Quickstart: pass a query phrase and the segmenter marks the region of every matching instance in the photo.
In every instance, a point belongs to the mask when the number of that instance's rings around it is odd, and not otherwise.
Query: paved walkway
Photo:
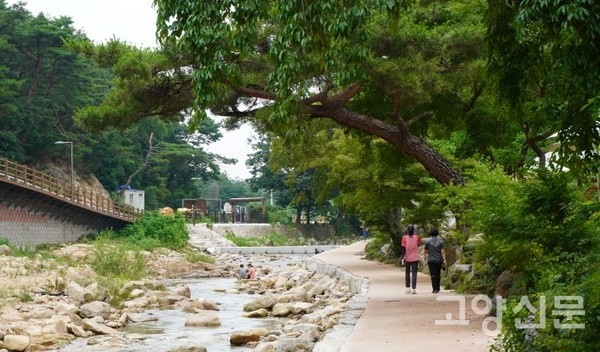
[[[460,318],[459,300],[461,296],[452,291],[443,291],[438,294],[433,294],[429,275],[418,273],[417,294],[406,294],[404,284],[404,270],[393,265],[364,260],[364,250],[365,242],[358,242],[353,244],[324,252],[314,257],[319,260],[344,269],[352,274],[366,278],[369,282],[366,307],[350,334],[340,348],[340,352],[363,352],[367,351],[386,352],[390,351],[409,352],[427,352],[431,351],[450,352],[486,352],[494,340],[485,334],[482,329],[485,316],[475,314],[471,308],[472,296],[465,297],[465,319],[469,325],[455,325]],[[453,321],[452,325],[443,325],[435,322],[447,320]],[[484,306],[483,301],[475,308]]]

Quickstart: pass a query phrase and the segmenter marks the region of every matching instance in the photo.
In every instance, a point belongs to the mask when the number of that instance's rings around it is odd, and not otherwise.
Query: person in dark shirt
[[[439,293],[440,289],[441,275],[441,269],[446,263],[446,253],[444,247],[444,242],[438,237],[439,233],[437,229],[434,228],[429,231],[429,235],[431,236],[430,240],[426,243],[424,253],[424,259],[428,265],[432,283],[433,293]]]
[[[240,266],[237,273],[237,277],[240,279],[247,279],[248,275],[248,272],[246,268],[245,269],[243,264],[240,264]]]

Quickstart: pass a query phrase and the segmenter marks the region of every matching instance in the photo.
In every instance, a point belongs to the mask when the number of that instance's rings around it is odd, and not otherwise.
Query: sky
[[[156,46],[155,33],[156,12],[152,6],[152,0],[23,0],[26,4],[26,8],[34,15],[42,12],[48,17],[68,16],[74,21],[73,26],[83,32],[95,43],[102,43],[114,37],[134,45],[145,48]],[[252,150],[247,140],[254,132],[251,126],[245,124],[239,129],[232,131],[222,130],[223,138],[219,141],[208,146],[207,151],[238,160],[237,165],[221,165],[222,170],[227,173],[230,179],[244,180],[252,176],[244,164]],[[8,5],[16,4],[20,0],[7,0]]]

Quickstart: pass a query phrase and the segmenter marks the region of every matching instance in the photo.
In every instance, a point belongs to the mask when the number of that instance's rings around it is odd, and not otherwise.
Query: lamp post
[[[73,141],[57,141],[54,143],[58,145],[69,144],[70,146],[70,168],[71,166],[70,175],[71,185],[74,185],[74,177],[73,158]]]

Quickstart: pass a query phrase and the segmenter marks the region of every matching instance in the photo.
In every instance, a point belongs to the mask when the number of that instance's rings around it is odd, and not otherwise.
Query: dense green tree
[[[19,162],[32,164],[42,169],[46,163],[69,159],[68,150],[54,143],[59,140],[74,141],[74,162],[76,174],[84,178],[91,174],[96,175],[105,188],[118,197],[119,186],[128,183],[135,188],[145,190],[148,210],[166,206],[178,207],[194,190],[193,177],[200,177],[207,181],[221,178],[218,163],[231,163],[233,160],[207,152],[205,146],[223,137],[213,120],[206,119],[196,126],[196,133],[190,133],[183,123],[185,112],[171,96],[165,104],[176,108],[163,107],[159,112],[151,111],[121,124],[96,124],[92,121],[78,121],[74,116],[85,115],[85,111],[96,109],[100,102],[113,99],[115,94],[133,96],[145,85],[141,70],[129,70],[132,62],[148,66],[152,62],[163,62],[164,56],[148,51],[134,49],[114,39],[105,45],[93,47],[84,35],[73,29],[71,20],[67,17],[49,18],[42,14],[33,17],[21,4],[6,6],[5,1],[0,0],[0,122],[0,155]],[[129,86],[116,93],[108,87],[120,87],[118,75],[126,73],[133,76]],[[127,114],[131,106],[126,104],[112,109]],[[155,103],[162,99],[158,91],[156,96],[143,96]],[[161,120],[153,115],[163,116],[168,109],[170,118]],[[153,105],[144,101],[133,108]]]
[[[283,170],[274,168],[270,166],[271,156],[271,144],[272,138],[269,137],[268,133],[266,133],[252,143],[253,151],[246,162],[246,165],[250,170],[252,177],[247,181],[251,188],[256,191],[260,190],[264,190],[272,194],[274,204],[283,208],[287,207],[290,203],[292,196],[285,185],[285,174]]]
[[[423,139],[434,127],[446,132],[463,125],[463,112],[474,108],[483,89],[481,82],[482,28],[479,23],[484,4],[480,1],[447,1],[444,7],[423,0],[405,9],[400,1],[383,2],[377,1],[343,3],[336,1],[324,1],[308,4],[298,1],[282,3],[268,0],[216,2],[161,1],[157,0],[159,34],[163,47],[161,53],[126,50],[112,42],[98,50],[81,43],[72,45],[78,50],[96,55],[99,61],[114,66],[114,72],[121,77],[102,106],[81,111],[78,120],[89,125],[121,125],[151,114],[173,119],[174,112],[192,108],[195,117],[203,116],[206,108],[241,121],[259,118],[273,131],[290,138],[301,132],[296,129],[298,119],[327,117],[342,125],[382,138],[416,160],[440,183],[463,182],[462,177],[441,154],[432,149]],[[433,103],[446,101],[442,110]],[[256,114],[260,110],[269,110],[262,114]]]
[[[487,41],[490,50],[488,64],[497,94],[510,108],[509,116],[520,126],[525,137],[525,147],[533,151],[540,160],[545,160],[548,144],[554,143],[547,138],[556,133],[560,143],[558,165],[565,165],[577,172],[598,172],[598,146],[600,142],[600,48],[597,41],[600,34],[600,3],[586,0],[567,1],[551,0],[532,0],[517,2],[488,0],[489,7],[486,18],[488,28]]]
[[[72,26],[71,20],[65,17],[50,19],[41,14],[35,17],[30,14],[19,4],[8,7],[3,0],[0,4],[0,47],[3,53],[0,57],[0,105],[0,133],[2,154],[14,160],[22,162],[33,162],[49,158],[59,152],[52,144],[66,134],[80,132],[72,122],[71,116],[76,109],[89,104],[98,103],[108,88],[109,81],[107,73],[97,69],[94,62],[63,48],[63,40],[83,37]]]

